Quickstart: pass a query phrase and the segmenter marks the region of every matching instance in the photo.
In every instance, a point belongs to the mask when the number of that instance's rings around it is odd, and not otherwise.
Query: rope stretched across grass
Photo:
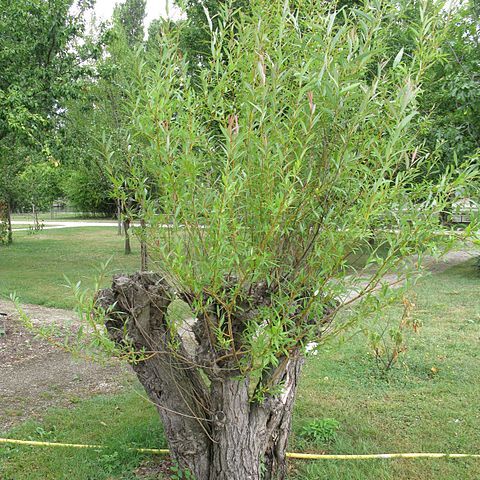
[[[318,454],[291,452],[287,452],[286,456],[293,459],[316,460],[359,460],[382,459],[408,458],[412,459],[419,458],[480,458],[480,454],[450,453],[391,453],[369,454]],[[4,438],[0,438],[0,444],[8,444],[43,447],[77,448],[82,449],[103,449],[107,447],[100,445],[65,443],[24,440]],[[168,449],[159,449],[133,447],[129,450],[144,453],[167,455],[170,453]]]

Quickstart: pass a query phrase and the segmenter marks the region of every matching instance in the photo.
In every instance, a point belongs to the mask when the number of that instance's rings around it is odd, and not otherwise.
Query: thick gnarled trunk
[[[302,362],[301,358],[290,359],[285,371],[283,393],[277,397],[269,397],[264,403],[253,403],[249,401],[248,380],[231,378],[220,380],[212,385],[212,395],[215,418],[212,434],[213,438],[210,470],[208,478],[212,480],[257,480],[284,479],[286,474],[286,449],[291,423],[292,409]]]
[[[148,273],[138,273],[131,276],[119,276],[115,278],[111,289],[102,290],[98,297],[98,304],[108,311],[106,326],[111,337],[116,343],[136,352],[143,351],[132,366],[149,397],[156,406],[161,417],[173,459],[183,468],[191,471],[197,480],[237,480],[284,479],[286,472],[285,453],[290,426],[293,404],[303,358],[296,355],[284,361],[278,380],[283,386],[281,394],[267,397],[261,402],[251,402],[249,379],[240,377],[239,372],[220,369],[213,374],[197,364],[191,349],[184,347],[183,338],[175,332],[166,315],[168,306],[174,298],[174,294],[159,275]]]

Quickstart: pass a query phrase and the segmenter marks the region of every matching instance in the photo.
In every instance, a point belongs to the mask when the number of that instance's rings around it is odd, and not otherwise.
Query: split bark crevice
[[[103,290],[98,294],[97,303],[106,313],[106,327],[110,337],[129,352],[138,352],[130,357],[132,367],[153,403],[157,406],[173,458],[182,468],[191,470],[197,480],[257,480],[284,479],[286,474],[286,449],[290,428],[293,404],[303,359],[297,352],[282,363],[278,381],[282,387],[278,395],[268,396],[260,401],[252,401],[249,377],[242,377],[238,371],[217,360],[224,354],[217,351],[205,331],[201,332],[205,318],[198,318],[194,326],[196,341],[192,349],[192,336],[187,339],[182,333],[182,326],[175,326],[168,317],[168,307],[176,297],[175,292],[159,274],[142,272],[127,276],[116,276],[110,289]]]

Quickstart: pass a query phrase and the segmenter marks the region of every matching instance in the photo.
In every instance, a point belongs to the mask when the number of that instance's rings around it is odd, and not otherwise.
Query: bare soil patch
[[[55,406],[67,407],[74,405],[82,398],[97,394],[118,392],[134,379],[127,366],[116,361],[111,361],[107,366],[72,358],[71,354],[51,345],[47,341],[38,338],[22,326],[10,302],[0,300],[0,311],[9,315],[5,318],[0,316],[0,431],[4,431],[28,418],[40,419],[47,408]],[[78,323],[73,312],[39,306],[25,305],[25,312],[38,324],[54,323],[73,326]]]

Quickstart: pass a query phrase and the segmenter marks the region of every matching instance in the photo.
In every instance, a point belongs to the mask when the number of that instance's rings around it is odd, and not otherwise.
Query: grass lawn
[[[129,272],[139,269],[140,264],[139,253],[139,245],[132,236],[132,254],[127,256],[123,254],[123,237],[116,234],[116,229],[111,227],[89,227],[87,228],[72,228],[45,230],[33,235],[26,231],[14,232],[14,245],[0,248],[0,296],[7,299],[14,290],[22,302],[62,308],[73,308],[75,301],[66,285],[65,275],[73,284],[80,280],[85,286],[92,285],[97,269],[111,257],[105,282],[107,282],[112,273]]]
[[[415,288],[416,304],[414,314],[422,324],[420,331],[409,340],[409,348],[401,362],[386,374],[378,368],[368,350],[363,333],[352,331],[343,339],[327,344],[317,356],[308,358],[296,404],[290,451],[325,451],[329,453],[361,453],[420,452],[480,453],[480,274],[470,261],[419,281]],[[105,451],[35,449],[30,447],[0,447],[0,479],[5,480],[67,479],[72,480],[130,480],[135,478],[133,471],[145,457],[125,450],[125,446],[163,447],[165,443],[155,409],[132,388],[123,394],[80,401],[74,409],[53,410],[39,423],[27,423],[7,433],[16,438],[79,443],[101,443],[109,446]],[[0,277],[2,292],[14,288],[23,300],[34,302],[46,297],[51,305],[69,306],[61,285],[63,270],[73,279],[89,277],[92,270],[91,265],[105,260],[109,248],[116,250],[112,269],[134,269],[137,265],[137,256],[123,257],[121,240],[112,229],[71,229],[45,232],[36,236],[16,236],[17,244],[12,248],[1,250]],[[392,460],[291,462],[290,480],[398,480],[478,480],[480,476],[480,459]],[[316,419],[333,418],[340,422],[336,438],[327,443],[315,443],[302,437],[302,428]],[[382,315],[381,322],[399,322],[401,308],[391,308]],[[27,270],[23,284],[17,276]]]
[[[375,367],[375,362],[368,354],[365,340],[362,334],[355,336],[352,342],[341,345],[333,344],[307,363],[297,403],[294,431],[298,432],[301,426],[317,418],[336,418],[341,424],[336,440],[325,449],[337,453],[442,452],[459,452],[480,453],[480,274],[470,261],[421,280],[415,289],[416,303],[415,315],[423,325],[418,334],[412,337],[402,365],[385,375]],[[480,478],[480,459],[460,460],[422,460],[329,461],[303,464],[298,478],[357,480],[371,479],[473,480]],[[400,318],[401,310],[393,308],[386,311],[381,321],[389,322]],[[297,435],[291,448],[299,443]]]
[[[55,450],[20,446],[0,446],[0,479],[5,480],[70,480],[131,479],[135,478],[131,472],[142,460],[142,456],[127,450],[124,445],[135,446],[148,445],[152,448],[167,447],[152,406],[137,393],[129,392],[109,397],[100,396],[82,402],[74,409],[57,409],[52,411],[40,425],[29,421],[12,432],[19,438],[55,442],[76,442],[102,444],[107,445],[107,449],[101,451],[69,449]]]

